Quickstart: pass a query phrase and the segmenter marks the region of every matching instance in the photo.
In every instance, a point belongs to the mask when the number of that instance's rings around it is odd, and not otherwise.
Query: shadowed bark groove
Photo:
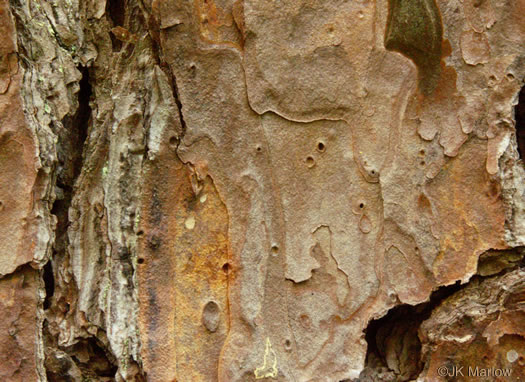
[[[523,156],[525,152],[525,86],[520,89],[518,99],[518,103],[515,107],[516,131],[518,148],[517,149],[523,161]]]

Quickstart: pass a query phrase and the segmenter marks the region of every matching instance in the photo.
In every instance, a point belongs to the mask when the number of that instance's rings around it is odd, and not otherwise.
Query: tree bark
[[[193,0],[0,0],[0,316],[0,380],[5,381],[313,381],[366,381],[525,380],[525,172],[520,154],[524,151],[525,102],[518,103],[525,72],[525,1],[487,0],[329,0]]]

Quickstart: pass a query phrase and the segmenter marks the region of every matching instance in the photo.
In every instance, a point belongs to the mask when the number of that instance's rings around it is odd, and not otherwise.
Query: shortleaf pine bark
[[[525,173],[521,154],[525,153],[525,0],[0,0],[0,382],[48,381],[251,382],[260,380],[301,382],[525,380]]]

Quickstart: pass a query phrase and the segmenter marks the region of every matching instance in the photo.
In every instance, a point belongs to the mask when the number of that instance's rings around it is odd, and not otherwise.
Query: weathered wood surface
[[[509,368],[515,381],[523,377],[525,350],[525,281],[522,268],[525,239],[524,167],[518,152],[515,109],[525,73],[525,0],[351,0],[193,0],[54,0],[48,1],[0,0],[0,316],[0,381],[216,381],[225,382],[265,380],[292,381],[441,381],[439,367]]]

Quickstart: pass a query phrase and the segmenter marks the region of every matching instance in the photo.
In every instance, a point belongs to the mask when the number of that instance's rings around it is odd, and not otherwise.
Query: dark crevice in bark
[[[185,121],[183,116],[182,105],[175,75],[173,73],[169,64],[163,59],[163,55],[162,48],[159,42],[155,37],[155,36],[150,29],[150,35],[152,43],[153,50],[153,54],[158,64],[163,72],[165,73],[169,80],[172,91],[172,94],[176,104],[178,111],[179,115],[179,119],[182,131],[180,136],[176,137],[177,142],[170,142],[170,144],[175,146],[175,153],[178,153],[178,147],[184,136],[187,130]]]
[[[478,262],[477,275],[484,277],[489,276],[501,275],[517,268],[525,266],[525,246],[518,246],[513,248],[504,250],[488,250],[479,257]]]
[[[365,336],[368,346],[365,368],[358,379],[353,382],[393,382],[413,380],[420,374],[424,366],[420,358],[421,350],[421,343],[418,336],[418,330],[422,322],[430,317],[431,313],[443,300],[462,289],[468,284],[460,285],[459,281],[455,284],[439,288],[431,294],[429,301],[414,306],[405,304],[394,307],[383,317],[371,321],[365,331]]]
[[[106,3],[106,12],[113,27],[123,27],[125,23],[126,15],[126,0],[108,0]],[[109,33],[112,44],[112,48],[113,52],[119,52],[123,46],[123,42],[118,39],[114,34],[115,33]]]
[[[105,346],[97,338],[93,337],[82,339],[74,345],[69,347],[61,347],[56,344],[56,339],[49,335],[49,330],[44,326],[44,332],[46,336],[46,343],[51,344],[53,341],[53,346],[48,346],[46,350],[46,357],[45,361],[46,369],[46,375],[49,382],[54,382],[75,381],[79,380],[86,381],[103,381],[107,382],[114,381],[114,377],[117,371],[116,361],[111,353],[105,352]]]
[[[80,174],[83,163],[83,151],[84,143],[87,137],[91,114],[90,102],[92,91],[89,79],[89,72],[87,68],[79,67],[78,70],[82,73],[82,77],[79,83],[78,102],[78,107],[76,113],[72,116],[66,116],[62,122],[64,128],[59,131],[57,146],[58,165],[57,172],[57,185],[65,191],[62,199],[58,196],[56,200],[63,201],[63,206],[54,206],[54,208],[62,210],[68,208],[71,200],[73,188],[77,178]],[[64,221],[68,220],[66,215]]]
[[[518,103],[515,107],[516,132],[518,149],[519,154],[520,158],[524,159],[525,149],[525,85],[521,90],[519,94]]]
[[[178,110],[180,119],[180,123],[182,128],[182,134],[180,138],[180,142],[181,141],[186,131],[186,124],[183,115],[182,109],[182,105],[175,76],[171,73],[171,69],[170,71],[170,78],[172,86],[173,94]]]
[[[53,256],[44,268],[43,276],[46,292],[44,307],[47,313],[43,328],[45,351],[45,365],[48,381],[76,381],[80,377],[84,380],[113,381],[117,370],[116,361],[98,337],[103,330],[99,330],[96,336],[81,339],[75,345],[67,347],[58,344],[57,340],[59,329],[56,324],[70,315],[78,297],[74,278],[70,275],[67,281],[62,273],[68,269],[70,262],[68,250],[69,240],[67,232],[70,224],[69,211],[75,190],[75,185],[84,164],[84,150],[91,120],[92,110],[90,105],[92,94],[89,71],[86,67],[77,67],[82,74],[77,95],[78,105],[76,112],[65,117],[56,129],[57,137],[56,198],[51,211],[57,218]]]
[[[114,33],[111,32],[109,33],[112,45],[112,51],[115,53],[117,53],[121,51],[122,50],[123,42],[121,41],[117,38],[116,37]]]
[[[179,143],[178,141],[177,148],[182,140],[186,131],[186,124],[183,115],[182,109],[182,105],[176,80],[176,78],[168,64],[162,62],[161,66],[164,70],[170,81],[171,86],[174,99],[177,106],[182,132],[180,137],[178,137]]]
[[[64,43],[60,37],[60,35],[57,30],[55,26],[47,14],[44,11],[44,14],[46,17],[50,26],[53,31],[53,35],[59,46],[64,49],[69,51],[70,49],[70,47],[68,45]]]
[[[85,361],[85,357],[80,358],[74,355],[73,358],[75,362],[83,372],[83,375],[90,375],[94,377],[104,377],[113,379],[117,371],[116,360],[111,352],[105,351],[106,347],[95,337],[90,337],[74,345],[70,351],[74,354],[78,353],[82,355],[83,352],[87,351],[89,355],[89,359]]]
[[[78,67],[82,74],[82,78],[79,84],[80,88],[78,95],[79,106],[74,119],[78,127],[77,134],[75,138],[75,142],[78,146],[76,147],[84,147],[84,143],[87,137],[92,110],[90,104],[92,93],[92,88],[90,83],[89,70],[84,67]],[[74,165],[74,171],[73,175],[75,181],[80,173],[83,161],[82,155],[82,150],[78,150],[80,155],[77,155]]]
[[[126,6],[127,0],[108,0],[106,4],[106,11],[114,26],[124,26],[126,11]]]
[[[364,335],[368,345],[365,367],[358,379],[354,379],[353,382],[397,382],[413,380],[423,371],[424,365],[421,359],[421,344],[418,334],[419,327],[445,299],[462,290],[475,280],[482,280],[496,275],[500,276],[519,267],[525,267],[525,247],[517,247],[507,250],[489,250],[481,255],[478,264],[478,273],[473,276],[468,283],[462,284],[458,281],[452,285],[440,287],[431,294],[429,301],[416,305],[403,304],[393,308],[384,316],[378,319],[370,321]],[[340,382],[349,382],[348,379]]]
[[[43,279],[45,287],[46,292],[46,296],[43,305],[44,310],[48,309],[50,305],[50,301],[54,294],[54,287],[55,289],[53,271],[51,261],[48,261],[44,267],[43,272]]]
[[[73,190],[76,180],[80,173],[83,162],[82,153],[87,134],[91,112],[91,108],[89,104],[92,92],[87,68],[79,67],[82,77],[79,83],[78,106],[76,113],[72,116],[66,116],[62,122],[62,127],[57,130],[58,137],[57,146],[57,156],[58,162],[56,170],[57,175],[55,191],[56,198],[50,212],[57,217],[57,223],[55,231],[55,240],[52,257],[44,269],[44,280],[47,293],[44,308],[49,309],[54,291],[54,263],[61,263],[66,256],[68,243],[67,230],[69,223],[69,209],[73,195]]]

